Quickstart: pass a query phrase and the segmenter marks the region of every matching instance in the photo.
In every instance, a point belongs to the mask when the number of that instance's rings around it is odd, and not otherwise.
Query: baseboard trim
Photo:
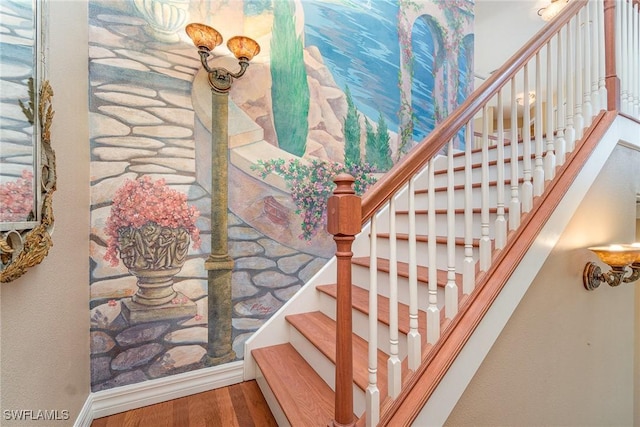
[[[92,410],[91,410],[93,403],[93,395],[94,394],[90,393],[87,398],[76,419],[73,426],[76,427],[90,427],[93,420]]]
[[[107,390],[91,393],[88,397],[73,427],[88,427],[94,419],[162,402],[206,391],[239,383],[243,381],[243,361],[238,361],[210,368],[205,368],[193,371]]]

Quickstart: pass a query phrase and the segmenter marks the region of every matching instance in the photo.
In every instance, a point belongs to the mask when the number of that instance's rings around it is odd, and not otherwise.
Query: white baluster
[[[634,54],[630,57],[633,59],[631,66],[631,73],[634,82],[633,87],[633,116],[640,119],[640,54],[637,52],[640,52],[640,13],[638,3],[633,3],[633,49]]]
[[[628,53],[626,81],[627,79],[627,112],[629,115],[633,115],[634,102],[633,83],[635,79],[634,72],[634,63],[633,58],[636,54],[633,50],[633,41],[634,27],[633,23],[634,19],[634,12],[632,3],[630,0],[627,4],[627,17],[628,21],[627,26],[627,51]]]
[[[585,127],[590,126],[593,118],[593,112],[591,100],[591,48],[591,39],[589,6],[582,9],[584,13],[583,28],[583,33],[582,35],[584,43],[584,47],[582,51],[584,63],[583,86],[583,99],[582,110]]]
[[[556,165],[560,166],[565,163],[566,143],[564,136],[564,105],[565,101],[564,94],[564,81],[565,75],[563,71],[562,38],[562,31],[559,31],[557,35],[557,59],[556,63],[557,75],[557,82],[556,91],[557,103],[556,112],[557,116],[556,131],[556,135],[554,144],[556,160]]]
[[[465,149],[465,205],[464,209],[465,227],[464,237],[465,241],[465,255],[463,269],[463,293],[468,296],[473,290],[475,286],[475,261],[473,257],[473,200],[472,177],[472,148],[469,142],[473,133],[471,122],[466,125],[468,126],[466,130],[467,134]]]
[[[408,367],[412,370],[416,370],[420,364],[421,360],[421,337],[418,328],[418,282],[417,278],[416,231],[415,192],[414,178],[409,180],[408,190],[409,202],[409,268],[409,325],[410,329],[407,336],[408,356]]]
[[[566,86],[567,90],[566,99],[566,125],[565,130],[566,152],[569,153],[573,151],[575,147],[576,134],[573,123],[574,109],[574,93],[573,88],[575,76],[574,75],[574,69],[573,44],[571,27],[573,20],[570,20],[567,25],[566,30],[566,49],[567,47],[566,56]]]
[[[551,42],[547,43],[546,86],[547,84],[546,93],[546,147],[544,163],[545,180],[550,180],[554,178],[555,174],[556,160],[554,150],[554,144],[553,109],[553,90],[552,55]]]
[[[377,228],[376,223],[377,215],[373,215],[370,224],[370,260],[369,283],[369,321],[368,325],[369,329],[368,356],[368,384],[366,392],[366,423],[367,427],[372,427],[378,424],[380,416],[380,393],[377,382],[378,320],[377,279]]]
[[[427,344],[435,344],[440,336],[440,312],[438,307],[437,294],[437,287],[436,242],[436,230],[435,187],[434,158],[429,160],[428,171],[428,287],[429,303],[427,311]]]
[[[518,228],[520,224],[520,214],[521,206],[519,196],[519,169],[518,165],[519,159],[519,146],[517,108],[517,100],[516,81],[515,77],[511,79],[511,166],[511,175],[510,179],[511,191],[511,197],[509,207],[509,230],[514,230]],[[528,97],[528,93],[524,92],[524,97]]]
[[[617,4],[617,8],[621,8],[621,59],[622,65],[619,72],[620,76],[621,103],[620,107],[622,112],[629,112],[628,95],[628,83],[629,73],[628,66],[629,60],[628,53],[628,28],[629,22],[628,18],[629,6],[628,8],[629,1],[623,0]]]
[[[536,87],[537,101],[534,106],[535,114],[535,167],[533,177],[533,186],[534,196],[540,196],[544,190],[543,148],[543,119],[542,121],[543,104],[541,101],[542,88],[541,83],[541,65],[540,52],[536,52],[536,59],[535,86]]]
[[[389,339],[390,349],[388,363],[388,393],[390,397],[394,398],[399,395],[401,387],[401,362],[399,358],[398,307],[398,285],[397,262],[396,216],[395,199],[395,195],[390,198],[389,205],[389,288]]]
[[[488,149],[489,145],[488,130],[489,128],[487,106],[483,106],[483,131],[481,171],[481,235],[479,251],[479,256],[480,270],[484,272],[488,270],[491,264],[491,241],[489,237],[489,224],[490,220],[489,213],[489,170]]]
[[[522,197],[522,211],[526,213],[532,209],[533,199],[532,168],[531,153],[531,108],[529,95],[529,67],[527,62],[523,69],[524,76],[523,123],[522,131],[523,147],[523,174]]]
[[[626,79],[627,81],[627,114],[631,116],[635,116],[635,82],[636,80],[635,57],[638,56],[635,43],[635,25],[637,12],[634,1],[629,0],[627,3],[628,16],[627,33],[627,43],[628,59]]]
[[[623,32],[622,25],[623,27],[623,6],[621,2],[617,2],[615,9],[616,16],[615,17],[615,44],[616,66],[616,73],[620,82],[620,101],[622,107],[622,83],[624,71],[623,68],[623,58],[622,60],[623,52],[622,44],[623,38],[622,36]]]
[[[582,51],[583,47],[582,32],[581,12],[579,12],[576,17],[575,34],[575,61],[574,65],[575,73],[574,89],[575,99],[575,109],[574,124],[576,141],[582,138],[585,126],[584,117],[582,112],[583,84],[583,64]]]
[[[600,56],[598,41],[598,26],[599,26],[597,9],[598,9],[597,1],[590,1],[587,5],[591,19],[590,26],[591,59],[591,98],[592,112],[593,116],[597,115],[601,108],[600,103],[598,87],[598,79]],[[601,61],[605,61],[603,57]]]
[[[497,213],[495,223],[495,249],[502,249],[506,243],[507,226],[505,216],[505,195],[504,188],[505,184],[504,173],[504,119],[502,95],[502,89],[497,93],[497,122],[498,130],[497,153],[497,160],[496,164],[497,180],[496,190],[497,196]],[[484,199],[483,206],[484,208]]]
[[[598,15],[598,47],[600,62],[599,60],[598,75],[598,93],[600,108],[602,110],[607,110],[607,92],[605,79],[606,73],[605,67],[606,59],[604,29],[604,6],[603,2],[597,2],[596,7]]]
[[[456,236],[455,227],[455,221],[456,217],[455,208],[454,177],[454,149],[453,138],[448,143],[447,164],[447,283],[445,287],[445,315],[448,319],[452,319],[458,312],[458,287],[456,281],[455,250],[456,252],[455,241]]]

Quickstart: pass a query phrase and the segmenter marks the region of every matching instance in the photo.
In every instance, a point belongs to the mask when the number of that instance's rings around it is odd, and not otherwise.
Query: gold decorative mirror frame
[[[50,130],[54,114],[52,106],[53,91],[46,77],[46,59],[48,51],[47,22],[49,0],[4,0],[0,16],[4,31],[0,36],[1,51],[0,56],[4,71],[1,76],[2,94],[0,101],[0,228],[0,283],[10,282],[22,276],[27,269],[42,262],[53,243],[51,237],[54,221],[52,206],[52,197],[56,187],[56,169],[55,154],[51,146]]]
[[[37,180],[40,184],[40,193],[37,199],[39,205],[40,223],[31,229],[3,231],[0,235],[0,264],[2,268],[0,275],[0,282],[4,283],[12,281],[23,275],[27,269],[40,263],[46,256],[53,243],[51,238],[54,222],[52,203],[52,197],[56,187],[56,170],[55,153],[51,146],[50,128],[54,114],[52,103],[53,92],[49,82],[45,80],[42,83],[38,99],[38,113],[40,128],[40,137],[39,146],[36,152],[39,157]],[[30,92],[33,93],[33,81],[30,80]]]

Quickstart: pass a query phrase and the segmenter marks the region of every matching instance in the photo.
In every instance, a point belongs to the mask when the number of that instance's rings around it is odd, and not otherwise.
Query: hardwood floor
[[[256,382],[251,381],[241,383],[197,394],[97,419],[92,422],[91,427],[196,427],[216,427],[220,426],[229,427],[277,427],[277,424]]]

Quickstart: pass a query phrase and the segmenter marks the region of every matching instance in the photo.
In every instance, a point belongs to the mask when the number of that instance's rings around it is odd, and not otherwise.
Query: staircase
[[[334,282],[315,286],[316,297],[319,301],[317,310],[285,316],[290,339],[287,343],[255,349],[251,353],[258,367],[257,377],[263,392],[273,395],[267,401],[277,401],[281,413],[275,416],[283,426],[286,418],[292,425],[309,426],[326,426],[333,418],[334,395],[332,390],[335,376],[336,346],[336,308],[337,286]],[[368,383],[368,352],[369,292],[368,288],[371,260],[368,256],[353,257],[353,284],[352,289],[353,333],[354,411],[358,417],[365,412],[365,394]],[[377,311],[378,332],[377,369],[381,402],[387,397],[387,368],[390,315],[389,311],[390,233],[386,230],[377,233],[378,245],[377,272],[378,276]],[[409,210],[396,210],[397,243],[398,313],[398,329],[400,333],[398,357],[401,361],[407,357],[407,336],[410,330],[409,305],[409,223]],[[446,164],[436,170],[436,229],[441,233],[436,237],[437,259],[442,260],[437,272],[438,300],[443,302],[447,283],[446,190]],[[418,316],[418,330],[422,337],[426,337],[429,284],[428,266],[417,265],[418,301],[422,302]],[[457,265],[461,265],[464,257],[464,217],[464,211],[455,212]],[[415,189],[417,206],[428,206],[428,186]],[[456,197],[464,199],[464,172],[459,170],[456,174]],[[428,234],[417,235],[417,253],[427,253]],[[477,259],[480,234],[480,222],[477,217],[474,228],[473,250]],[[416,221],[426,230],[428,209],[416,209]],[[454,169],[464,169],[464,152],[454,156]],[[462,274],[456,273],[455,280],[457,284],[459,301],[463,302],[462,285]],[[490,181],[491,198],[497,198],[497,181]],[[400,206],[408,204],[405,191],[395,202]],[[476,162],[472,168],[480,168],[479,150],[475,150]],[[481,183],[478,177],[472,185],[476,193]],[[497,157],[497,146],[491,146],[491,157]],[[474,207],[474,216],[479,217],[481,208]],[[436,164],[444,163],[445,157],[437,157]],[[496,209],[490,214],[494,223],[497,216]],[[494,175],[497,162],[492,161],[492,171]],[[402,371],[406,375],[407,369],[406,363]],[[518,161],[522,168],[522,157]],[[416,182],[427,181],[416,178]]]
[[[599,26],[607,27],[632,11],[623,1],[616,11],[608,2],[603,11],[601,3],[576,0],[479,88],[419,146],[367,193],[362,201],[362,231],[354,238],[349,273],[344,272],[335,258],[247,342],[245,349],[245,379],[256,378],[279,425],[307,426],[346,425],[409,425],[417,416],[502,290],[538,235],[617,116],[617,107],[608,104],[607,90],[619,97],[616,86],[604,86],[604,66],[593,66],[581,55],[598,44]],[[523,109],[517,106],[517,93],[532,88],[542,94],[544,77],[547,99],[556,99],[556,104],[546,108],[540,103],[531,106],[525,96]],[[346,406],[354,415],[346,422],[338,420],[338,407],[344,408],[344,376],[353,402]],[[346,351],[337,331],[351,331],[351,364],[336,355]],[[344,320],[337,294],[346,295],[351,311],[345,327],[337,323]],[[473,129],[489,129],[488,108],[497,110],[496,134]],[[466,135],[463,151],[455,150],[461,130]],[[582,70],[602,70],[602,74],[582,75]],[[336,181],[342,193],[350,184]],[[521,120],[506,120],[504,111]],[[517,135],[517,141],[507,140],[506,135]],[[605,62],[605,51],[595,60]],[[631,104],[631,116],[640,117]]]

